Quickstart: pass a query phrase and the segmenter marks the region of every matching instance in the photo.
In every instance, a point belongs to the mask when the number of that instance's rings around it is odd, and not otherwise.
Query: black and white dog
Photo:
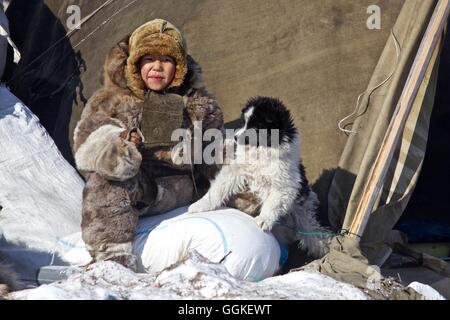
[[[230,197],[245,191],[253,193],[260,202],[260,213],[255,219],[256,223],[265,231],[271,231],[280,242],[287,246],[299,239],[301,247],[314,257],[320,257],[325,253],[326,244],[320,235],[322,228],[316,218],[318,203],[317,195],[310,189],[300,157],[300,146],[299,135],[290,113],[279,99],[266,97],[258,97],[250,99],[242,111],[242,126],[235,134],[236,145],[235,156],[228,164],[224,165],[212,183],[208,193],[188,208],[190,213],[215,210],[222,206],[226,205]],[[256,142],[250,138],[255,135],[259,138]],[[265,134],[267,139],[261,139]],[[248,160],[253,158],[257,161]]]

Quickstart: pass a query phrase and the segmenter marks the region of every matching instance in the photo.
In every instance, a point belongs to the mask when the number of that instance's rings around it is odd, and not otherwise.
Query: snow
[[[156,274],[147,274],[135,273],[114,262],[99,262],[90,266],[87,270],[71,275],[68,279],[31,289],[14,292],[7,298],[22,300],[72,300],[76,299],[87,300],[116,300],[129,299],[134,300],[155,299],[268,299],[325,300],[329,299],[338,300],[348,299],[357,300],[365,300],[369,299],[365,293],[354,286],[336,281],[331,278],[321,274],[302,271],[293,272],[285,275],[277,276],[258,282],[250,282],[237,279],[230,275],[222,264],[212,263],[193,251],[188,258]]]
[[[408,286],[424,296],[425,300],[445,300],[445,298],[437,291],[431,287],[427,285],[423,284],[419,282],[413,282],[408,285]]]

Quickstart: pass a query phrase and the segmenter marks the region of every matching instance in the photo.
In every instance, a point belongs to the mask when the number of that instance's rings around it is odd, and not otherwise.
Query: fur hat
[[[140,74],[139,61],[144,55],[151,54],[167,55],[174,58],[176,62],[176,69],[174,77],[168,88],[177,87],[181,85],[187,72],[186,51],[186,44],[179,30],[174,25],[167,21],[162,19],[154,19],[137,28],[132,34],[129,41],[129,56],[127,60],[126,75],[128,86],[138,98],[144,99],[145,85]]]

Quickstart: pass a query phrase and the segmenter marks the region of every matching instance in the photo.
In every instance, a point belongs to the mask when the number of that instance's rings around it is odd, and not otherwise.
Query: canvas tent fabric
[[[351,134],[342,154],[339,165],[328,194],[330,220],[346,229],[350,226],[372,165],[376,157],[383,138],[395,108],[424,32],[427,26],[435,5],[432,1],[406,1],[393,28],[393,32],[398,40],[401,48],[400,56],[396,59],[396,51],[393,38],[388,41],[367,88],[373,88],[395,67],[395,72],[391,80],[371,94],[366,94],[361,102],[358,112],[361,116],[356,119],[353,128],[356,132]],[[425,154],[431,113],[433,106],[437,80],[439,45],[434,54],[409,116],[398,147],[390,166],[379,198],[369,221],[361,243],[362,249],[370,259],[376,259],[377,253],[382,246],[390,231],[402,214],[414,189],[420,172]],[[346,183],[348,172],[354,173],[356,177],[353,184]]]
[[[207,89],[215,95],[224,113],[226,122],[237,119],[245,102],[253,95],[278,96],[291,110],[302,136],[302,152],[309,179],[315,183],[326,209],[326,192],[333,172],[336,168],[348,137],[337,129],[337,123],[353,110],[358,93],[364,91],[404,1],[377,1],[323,0],[316,2],[307,0],[293,1],[228,1],[166,0],[150,1],[116,0],[104,7],[67,38],[58,42],[69,30],[66,23],[70,18],[67,9],[69,5],[80,5],[82,19],[100,7],[107,0],[79,1],[57,0],[14,0],[7,10],[13,37],[22,51],[23,59],[17,68],[10,64],[4,79],[12,89],[40,118],[67,159],[72,157],[68,141],[84,106],[84,100],[100,87],[101,69],[105,55],[114,43],[143,23],[157,17],[165,18],[180,28],[187,40],[188,50],[203,68]],[[382,29],[370,31],[366,25],[368,6],[379,5],[382,13]],[[67,116],[71,115],[69,129]],[[36,62],[32,62],[46,51]]]
[[[67,0],[14,0],[6,12],[10,20],[11,35],[22,53],[22,60],[18,66],[8,63],[3,81],[38,115],[66,158],[72,162],[69,141],[87,98],[100,87],[101,69],[104,57],[111,46],[146,21],[156,18],[165,18],[180,28],[187,40],[188,50],[202,65],[207,87],[217,98],[227,121],[235,120],[246,100],[255,95],[270,95],[279,97],[291,110],[302,137],[302,155],[308,176],[319,196],[322,209],[335,229],[346,228],[350,223],[373,161],[407,76],[416,51],[436,3],[432,0],[389,1],[385,0],[257,1],[165,0],[152,1],[116,0],[71,1]],[[386,235],[403,212],[419,175],[426,146],[429,120],[436,82],[435,63],[429,70],[402,136],[402,141],[392,163],[380,200],[377,204],[361,244],[365,254],[374,259]],[[373,93],[364,95],[352,127],[356,132],[348,136],[337,128],[338,122],[353,112],[358,94],[382,82],[394,70],[393,76]],[[91,17],[77,30],[70,32],[67,23],[69,18],[68,5],[79,5],[82,17]],[[372,5],[380,6],[382,29],[367,29],[367,8]],[[391,30],[400,44],[401,52],[398,60]]]
[[[333,239],[330,245],[330,252],[320,260],[310,264],[299,270],[310,271],[317,271],[331,277],[336,280],[352,284],[364,290],[372,299],[379,300],[422,300],[425,298],[411,287],[403,287],[391,279],[384,278],[380,273],[379,267],[369,265],[367,258],[362,253],[356,240],[348,237],[338,236]]]

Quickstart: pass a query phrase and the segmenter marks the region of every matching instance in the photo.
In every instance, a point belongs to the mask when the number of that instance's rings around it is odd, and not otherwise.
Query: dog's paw
[[[211,211],[212,209],[210,205],[205,201],[201,201],[203,200],[201,199],[189,206],[188,211],[190,213],[195,213],[200,212]]]
[[[256,224],[264,231],[267,232],[271,231],[275,223],[275,221],[268,219],[267,218],[260,215],[261,216],[257,216],[255,219]]]

